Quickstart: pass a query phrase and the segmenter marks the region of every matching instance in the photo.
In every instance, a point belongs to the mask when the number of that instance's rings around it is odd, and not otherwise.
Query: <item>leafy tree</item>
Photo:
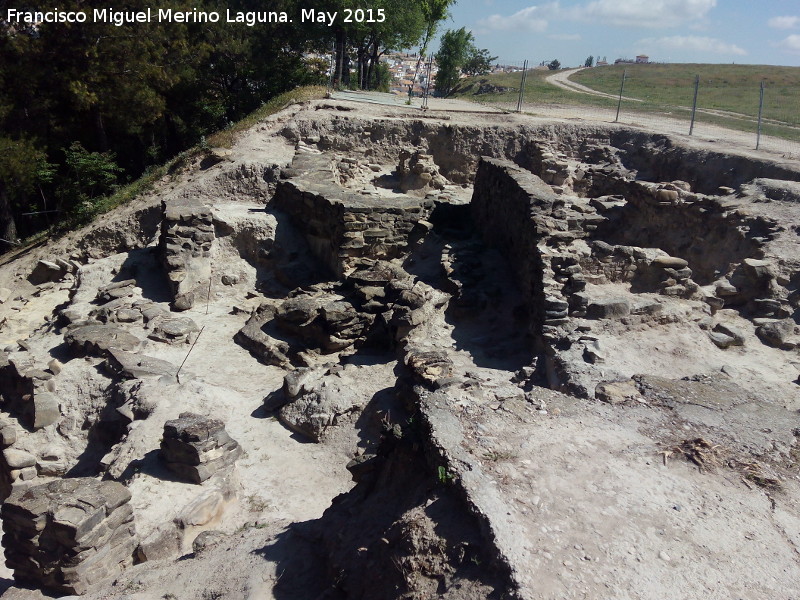
[[[375,69],[375,81],[373,87],[380,92],[389,92],[390,90],[391,74],[388,65],[384,62],[379,62]]]
[[[45,198],[57,196],[65,210],[92,203],[111,185],[101,177],[87,188],[84,168],[94,165],[115,181],[138,176],[145,169],[198,143],[204,136],[244,116],[274,96],[298,85],[325,82],[328,64],[302,58],[305,51],[329,52],[335,42],[337,78],[347,84],[352,54],[357,75],[353,83],[361,87],[386,89],[389,74],[379,59],[386,52],[428,43],[453,0],[318,0],[313,9],[342,12],[343,8],[384,11],[385,22],[343,24],[341,17],[334,26],[308,22],[260,24],[254,27],[215,23],[160,23],[116,25],[88,20],[84,24],[54,23],[29,24],[0,22],[0,190],[0,232],[6,240],[33,233],[19,214],[44,207]],[[177,11],[220,11],[217,0],[125,0],[118,10],[132,11],[165,8]],[[59,0],[60,11],[108,9],[106,0]],[[309,3],[298,0],[270,0],[268,9],[296,14]],[[263,0],[229,0],[226,7],[233,11],[263,11]],[[49,177],[40,166],[53,163]],[[40,2],[27,2],[26,8],[37,9]]]
[[[425,22],[425,33],[420,48],[419,55],[412,83],[412,87],[416,83],[423,59],[427,56],[429,44],[435,34],[440,22],[447,18],[449,7],[458,0],[419,0],[421,3],[421,8]]]
[[[585,61],[584,66],[587,67],[593,67],[594,65],[594,57],[590,55]]]
[[[114,154],[109,152],[89,152],[77,141],[64,150],[66,171],[62,178],[58,193],[60,204],[64,209],[73,210],[79,221],[83,221],[94,214],[95,204],[98,199],[110,194],[116,189],[118,178],[122,170],[116,163]]]
[[[478,49],[473,46],[467,59],[462,69],[464,73],[470,76],[474,76],[485,75],[491,71],[491,64],[497,60],[497,56],[492,57],[487,49]]]
[[[438,70],[436,77],[436,85],[437,95],[448,96],[452,91],[460,79],[461,70],[471,55],[474,49],[474,36],[463,27],[457,30],[448,30],[443,34],[439,51],[436,55]]]
[[[39,178],[39,169],[45,154],[28,140],[14,140],[8,137],[0,137],[0,250],[7,250],[17,243],[19,238],[15,214],[30,192],[34,190]]]
[[[560,69],[561,65],[561,63],[556,59],[554,59],[548,63],[547,66],[549,70],[556,70]]]
[[[378,11],[382,10],[385,18],[383,22],[344,23],[339,20],[333,29],[333,39],[328,38],[328,51],[332,41],[335,51],[335,64],[334,81],[335,85],[368,89],[374,88],[378,82],[376,70],[382,56],[388,51],[410,48],[418,43],[425,33],[427,25],[424,9],[429,0],[337,0],[328,0],[314,7],[340,11],[344,9],[371,11],[374,19],[378,19]],[[351,58],[354,59],[356,81],[351,83]]]

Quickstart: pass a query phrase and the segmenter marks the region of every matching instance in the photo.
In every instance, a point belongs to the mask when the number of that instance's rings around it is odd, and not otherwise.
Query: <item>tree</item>
[[[497,56],[492,57],[487,49],[478,49],[473,46],[466,61],[463,66],[462,71],[469,76],[474,76],[485,75],[491,71],[491,63],[497,60]]]
[[[560,69],[561,65],[561,64],[557,59],[553,59],[552,61],[547,64],[548,69],[551,70],[556,70]]]
[[[138,176],[150,165],[161,162],[198,142],[201,137],[236,121],[278,93],[320,79],[303,60],[303,51],[331,34],[326,30],[306,32],[304,24],[260,24],[256,27],[234,26],[224,23],[162,23],[114,25],[90,19],[81,24],[0,22],[0,138],[4,138],[4,147],[26,148],[21,140],[30,140],[55,171],[51,184],[38,177],[34,186],[20,186],[8,180],[20,178],[18,154],[8,152],[2,159],[2,229],[11,235],[10,210],[22,238],[49,224],[43,220],[19,219],[19,213],[36,211],[58,189],[66,207],[77,201],[63,189],[73,172],[66,162],[72,144],[77,141],[86,152],[111,152],[129,179]],[[218,3],[209,0],[125,0],[126,11],[167,8],[175,10],[219,10]],[[101,0],[60,0],[60,11],[107,9],[109,5]],[[260,10],[260,0],[228,0],[230,10]],[[271,0],[270,9],[295,13],[300,0]]]
[[[20,204],[24,204],[26,195],[34,190],[36,185],[39,166],[45,154],[38,149],[28,140],[13,140],[7,137],[0,137],[0,250],[7,250],[18,242],[18,231],[15,216]]]
[[[379,83],[377,69],[381,56],[389,50],[402,50],[416,45],[423,37],[428,27],[425,10],[431,0],[356,0],[328,0],[318,7],[341,12],[344,8],[371,11],[375,16],[380,9],[386,19],[382,22],[344,23],[339,20],[333,30],[333,39],[327,38],[328,43],[333,42],[335,54],[334,84],[369,89],[375,88]],[[351,54],[355,61],[356,82],[350,82],[350,68]]]
[[[457,0],[419,0],[421,3],[421,8],[425,21],[425,32],[421,46],[412,83],[412,87],[416,83],[423,59],[427,56],[429,43],[436,32],[439,23],[445,19],[448,15],[448,9],[450,5],[454,4]]]
[[[135,178],[148,168],[198,143],[205,136],[235,122],[273,97],[297,86],[327,80],[327,63],[302,58],[306,52],[328,52],[336,45],[336,79],[349,84],[351,58],[357,74],[352,83],[360,87],[387,89],[389,73],[381,63],[383,53],[428,43],[453,0],[319,0],[313,8],[340,14],[333,27],[315,22],[260,23],[254,27],[209,22],[126,24],[88,20],[84,24],[7,22],[0,16],[0,141],[0,225],[4,238],[29,235],[50,224],[19,218],[20,213],[44,209],[45,198],[60,197],[65,210],[90,203],[99,191],[86,192],[75,178],[74,160],[79,156],[97,164],[113,156],[115,182]],[[217,0],[125,0],[120,9],[137,12],[146,8],[205,12],[221,10]],[[106,0],[59,0],[60,12],[109,10]],[[309,3],[298,0],[269,0],[269,10],[295,15]],[[376,16],[383,10],[384,22],[343,23],[344,8]],[[233,11],[264,11],[264,0],[228,0],[226,7]],[[42,160],[52,164],[50,183],[40,175]],[[39,153],[34,161],[31,147]]]
[[[388,66],[385,62],[381,62],[376,65],[374,77],[375,80],[371,87],[380,92],[389,92],[390,90],[391,74]]]
[[[584,66],[587,67],[593,67],[594,65],[594,57],[590,55],[585,61]]]
[[[116,188],[117,181],[122,169],[116,164],[114,154],[109,152],[89,152],[78,142],[74,142],[70,147],[64,150],[66,172],[58,189],[59,204],[64,210],[72,212],[79,222],[85,221],[94,214],[97,200],[112,193]]]
[[[438,95],[449,96],[460,79],[461,70],[469,58],[474,49],[474,36],[463,27],[457,30],[448,30],[443,34],[439,51],[436,55],[438,70],[436,77],[436,90]]]

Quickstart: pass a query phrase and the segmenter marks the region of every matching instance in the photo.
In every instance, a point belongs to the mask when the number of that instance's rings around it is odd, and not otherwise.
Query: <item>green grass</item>
[[[325,87],[317,86],[307,86],[298,88],[280,95],[270,100],[241,120],[227,128],[209,136],[207,141],[210,146],[231,148],[237,134],[247,130],[263,119],[282,110],[292,104],[300,103],[325,97],[327,91]]]
[[[640,99],[653,104],[692,107],[695,77],[699,76],[698,108],[726,111],[757,118],[761,81],[765,84],[764,116],[800,126],[800,107],[797,96],[800,91],[800,68],[750,65],[666,64],[650,64],[646,65],[618,65],[582,70],[572,75],[571,80],[602,92],[618,94],[623,70],[626,70],[625,96]]]
[[[453,97],[481,102],[511,104],[516,106],[521,78],[521,73],[503,73],[466,79],[454,90]],[[562,89],[545,82],[545,78],[554,72],[547,70],[532,70],[527,73],[527,79],[525,89],[525,105],[536,104],[591,105],[598,106],[615,106],[614,102],[608,99],[595,97],[584,94],[576,94]],[[482,94],[475,94],[484,80],[492,85],[512,88],[512,90],[504,93]]]
[[[598,91],[614,95],[619,93],[622,72],[626,69],[625,97],[642,101],[622,101],[622,115],[658,114],[689,121],[691,115],[695,76],[700,75],[697,122],[714,124],[733,129],[755,132],[761,80],[765,81],[765,97],[762,128],[764,134],[800,142],[800,67],[783,67],[750,65],[662,64],[630,65],[607,66],[582,70],[573,74],[569,79]],[[617,100],[566,91],[544,81],[551,71],[534,70],[528,73],[525,92],[525,105],[529,111],[537,104],[616,108]],[[516,105],[521,73],[491,75],[465,80],[456,92],[456,96],[475,101]],[[504,93],[474,95],[482,81],[515,89]],[[725,111],[712,114],[702,110]]]

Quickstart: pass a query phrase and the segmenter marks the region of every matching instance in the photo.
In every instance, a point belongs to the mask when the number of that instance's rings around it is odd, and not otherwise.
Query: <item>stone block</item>
[[[135,546],[135,532],[132,509],[128,504],[131,496],[127,489],[117,482],[103,482],[90,478],[58,479],[44,484],[14,491],[2,508],[7,565],[14,570],[14,577],[62,594],[83,594],[92,585],[112,576],[132,562],[132,553]]]
[[[30,467],[35,466],[36,462],[35,456],[25,451],[13,448],[6,448],[2,453],[6,463],[10,469],[22,469],[26,467]]]
[[[590,302],[587,308],[587,317],[591,319],[607,319],[620,318],[630,314],[630,302],[624,298],[607,298],[595,300]]]
[[[168,468],[182,479],[198,484],[208,479],[216,473],[234,465],[235,461],[241,454],[242,450],[238,443],[227,434],[221,421],[190,413],[182,413],[178,419],[167,421],[164,426],[164,433],[161,445],[161,457]]]
[[[788,350],[793,348],[798,344],[794,337],[796,325],[793,319],[788,318],[762,324],[756,330],[756,334],[765,345]]]
[[[34,409],[34,416],[33,429],[40,429],[58,422],[61,417],[61,413],[57,397],[52,392],[42,391],[37,391],[34,395],[33,401]]]

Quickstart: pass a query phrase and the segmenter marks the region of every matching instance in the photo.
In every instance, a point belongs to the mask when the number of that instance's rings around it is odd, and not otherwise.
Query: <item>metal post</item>
[[[626,69],[624,69],[620,88],[618,105],[615,119],[614,123],[618,122],[623,94],[626,77]]]
[[[762,117],[763,111],[764,95],[765,85],[763,79],[760,85],[760,96],[758,116],[757,137],[756,150],[758,150],[760,146],[760,141],[762,126]]]
[[[328,96],[333,92],[333,81],[336,68],[336,42],[334,41],[332,45],[332,51],[330,65],[330,73],[328,81]]]
[[[524,94],[524,88],[526,72],[527,60],[523,64],[523,68],[521,76],[520,89],[519,88],[517,111],[518,113],[521,112]]]
[[[700,77],[696,74],[694,89],[694,95],[692,112],[690,128],[689,135],[692,136],[695,120],[698,94]]]
[[[430,87],[432,68],[433,55],[431,55],[428,62],[427,69],[427,74],[426,85],[425,90],[423,95],[422,110],[427,110],[428,106],[428,99]]]
[[[520,113],[522,110],[522,106],[524,105],[525,97],[525,88],[527,81],[527,72],[528,60],[526,59],[523,65],[523,72],[522,81],[521,92]]]

